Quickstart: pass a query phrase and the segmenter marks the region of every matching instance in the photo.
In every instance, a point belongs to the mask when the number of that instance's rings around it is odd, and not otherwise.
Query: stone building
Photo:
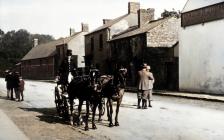
[[[182,12],[181,21],[180,38],[179,36],[180,44],[180,57],[179,82],[180,90],[182,91],[199,92],[217,94],[224,94],[224,48],[223,46],[224,42],[224,38],[223,34],[224,30],[224,0],[196,0],[188,0]]]
[[[109,42],[111,50],[110,57],[111,62],[113,65],[120,64],[127,68],[129,73],[128,76],[128,84],[134,86],[137,84],[137,72],[144,61],[151,66],[151,70],[154,74],[156,80],[155,85],[155,89],[169,89],[174,90],[178,89],[178,29],[180,26],[180,20],[174,17],[170,17],[154,20],[152,12],[154,12],[154,9],[140,9],[138,12],[138,26],[133,26],[119,34],[114,36]]]
[[[98,66],[101,72],[104,73],[108,73],[110,70],[109,58],[109,50],[108,43],[107,41],[111,39],[113,35],[117,34],[127,29],[132,26],[137,25],[137,12],[140,8],[140,3],[134,2],[129,2],[128,5],[128,13],[117,18],[113,19],[104,19],[103,21],[103,25],[99,27],[85,36],[85,54],[86,52],[85,61],[87,66],[94,65]]]
[[[59,65],[60,65],[66,55],[67,49],[73,50],[72,51],[72,56],[78,68],[79,67],[84,67],[85,65],[84,58],[85,54],[84,39],[84,35],[88,33],[88,25],[86,24],[82,24],[82,30],[79,32],[74,32],[74,30],[70,29],[70,36],[65,38],[61,38],[57,40],[53,41],[43,44],[38,45],[37,40],[34,40],[34,47],[22,58],[21,63],[21,74],[24,78],[31,79],[48,79],[46,80],[54,79],[57,73]]]

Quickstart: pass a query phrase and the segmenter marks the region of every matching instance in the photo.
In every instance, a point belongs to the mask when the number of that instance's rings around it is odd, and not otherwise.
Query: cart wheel
[[[55,87],[55,99],[56,109],[59,116],[62,117],[62,112],[63,114],[62,109],[62,101],[59,91],[57,87]]]

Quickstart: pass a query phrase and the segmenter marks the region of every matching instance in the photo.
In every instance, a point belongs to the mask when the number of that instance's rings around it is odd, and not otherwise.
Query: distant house
[[[129,75],[128,76],[128,84],[133,86],[137,84],[137,72],[144,61],[145,62],[150,65],[155,78],[156,79],[155,86],[156,89],[178,89],[178,29],[180,26],[180,19],[173,17],[169,17],[156,20],[151,16],[155,9],[140,9],[138,12],[138,25],[131,27],[125,31],[115,36],[109,41],[111,50],[111,61],[112,65],[120,64],[128,68]]]
[[[224,94],[224,46],[224,35],[223,37],[224,29],[224,0],[188,0],[182,12],[181,21],[180,38],[180,56],[179,85],[181,91],[200,92],[216,94]]]
[[[140,3],[134,2],[129,2],[128,5],[128,14],[126,14],[114,19],[104,19],[103,21],[103,25],[99,27],[93,31],[85,35],[85,52],[86,54],[85,59],[86,65],[90,66],[91,65],[95,65],[100,68],[101,73],[108,73],[110,70],[109,57],[110,54],[107,41],[111,39],[113,35],[120,33],[132,26],[137,25],[137,12],[140,8]]]
[[[72,50],[72,56],[74,59],[77,66],[78,67],[84,67],[85,65],[84,58],[85,54],[84,41],[84,35],[88,33],[88,25],[86,24],[82,24],[82,30],[79,32],[71,32],[73,30],[70,30],[70,35],[69,37],[63,38],[43,44],[37,45],[37,43],[35,43],[36,45],[22,58],[21,63],[21,73],[24,78],[31,79],[54,79],[57,73],[58,69],[58,68],[66,55],[68,49]]]

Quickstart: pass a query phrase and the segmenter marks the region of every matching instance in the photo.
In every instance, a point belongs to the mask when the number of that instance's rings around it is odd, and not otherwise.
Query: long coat
[[[144,69],[138,72],[139,80],[138,89],[141,90],[149,90],[149,86],[150,82],[149,84],[149,79],[154,79],[152,75],[152,73],[148,72]]]

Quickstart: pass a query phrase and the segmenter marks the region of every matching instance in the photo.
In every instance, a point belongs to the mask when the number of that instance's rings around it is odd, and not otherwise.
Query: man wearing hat
[[[142,68],[143,69],[139,71],[138,74],[139,79],[138,90],[138,109],[141,108],[140,104],[142,99],[142,107],[143,109],[147,109],[147,102],[149,91],[149,79],[155,79],[151,76],[153,75],[148,71],[147,70],[147,64],[143,64]]]

